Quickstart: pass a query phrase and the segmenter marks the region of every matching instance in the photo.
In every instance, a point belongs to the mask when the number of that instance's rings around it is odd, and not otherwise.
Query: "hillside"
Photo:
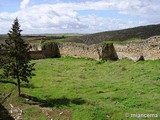
[[[116,40],[120,41],[129,39],[134,38],[138,38],[145,39],[151,37],[151,36],[160,35],[160,24],[156,25],[154,25],[142,26],[133,28],[123,29],[124,30],[109,31],[103,32],[87,35],[77,37],[69,38],[65,41],[69,42],[73,42],[84,43],[89,45],[91,44],[95,44],[99,43],[103,41],[113,41],[111,40],[118,41]]]
[[[23,39],[28,42],[31,43],[39,43],[41,41],[47,41],[45,40],[49,41],[62,40],[68,38],[75,37],[76,36],[80,36],[83,34],[69,34],[65,33],[67,34],[35,34],[31,35],[27,34],[23,35],[22,33],[22,39]],[[7,38],[8,38],[7,34],[0,34],[0,43],[4,43]]]
[[[144,39],[148,38],[152,36],[160,35],[160,24],[156,24],[158,25],[139,26],[139,27],[124,29],[123,30],[107,31],[98,33],[82,35],[78,34],[61,34],[57,35],[53,34],[49,35],[45,34],[37,35],[23,35],[22,37],[23,39],[32,43],[36,43],[40,41],[49,41],[47,40],[51,41],[58,40],[66,42],[72,42],[88,44],[88,45],[95,44],[99,43],[103,41],[121,41],[129,39],[136,38]],[[4,41],[7,37],[6,35],[0,35],[0,43],[3,43]]]

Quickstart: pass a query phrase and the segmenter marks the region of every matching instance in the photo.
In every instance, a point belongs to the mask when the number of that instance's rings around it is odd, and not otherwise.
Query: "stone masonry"
[[[41,58],[50,57],[64,56],[79,57],[92,58],[97,60],[120,59],[124,58],[128,58],[134,61],[142,60],[153,60],[160,59],[160,36],[154,36],[144,40],[138,40],[130,41],[126,43],[121,44],[123,43],[118,44],[118,43],[102,45],[98,45],[92,44],[94,45],[88,45],[76,43],[71,43],[67,42],[63,43],[56,44],[58,45],[53,44],[54,46],[48,45],[48,49],[47,46],[46,46],[40,50],[42,52],[35,52],[44,55],[38,55],[43,57]],[[45,54],[48,52],[44,50],[48,50],[49,51],[49,55],[48,53],[46,57]],[[32,57],[34,58],[34,53],[32,53]]]
[[[153,60],[160,59],[160,36],[156,36],[149,38],[145,40],[131,41],[127,43],[122,45],[123,44],[114,44],[114,47],[117,54],[118,59],[127,58],[131,59],[135,61],[138,61],[140,59],[149,60]]]

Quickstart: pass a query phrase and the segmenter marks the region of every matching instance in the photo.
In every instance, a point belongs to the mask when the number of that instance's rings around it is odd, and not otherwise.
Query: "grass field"
[[[20,98],[16,97],[17,93],[16,87],[14,81],[7,81],[1,80],[0,85],[1,86],[0,93],[1,98],[6,94],[12,91],[11,96],[3,103],[9,110],[9,103],[19,107],[23,110],[23,120],[45,120],[53,118],[53,120],[126,120],[130,119],[133,120],[138,118],[131,118],[130,114],[160,114],[160,60],[152,61],[146,61],[134,62],[126,59],[115,61],[97,61],[90,59],[78,59],[66,57],[64,58],[48,59],[34,60],[36,70],[35,72],[36,76],[31,79],[29,84],[22,83],[22,92],[27,94]],[[130,117],[126,118],[126,112]],[[158,118],[154,118],[154,120],[158,120]]]

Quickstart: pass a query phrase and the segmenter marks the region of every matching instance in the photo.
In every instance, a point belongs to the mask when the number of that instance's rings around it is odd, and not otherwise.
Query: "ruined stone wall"
[[[38,51],[36,52],[32,52],[31,56],[32,56],[33,59],[46,58],[64,56],[79,57],[92,58],[98,60],[118,59],[127,58],[137,61],[141,59],[148,60],[153,60],[160,59],[160,36],[155,36],[144,40],[136,40],[121,44],[114,43],[114,44],[93,45],[88,45],[76,43],[71,43],[67,42],[63,43],[56,44],[58,43],[52,43],[45,45],[41,48],[38,48],[34,50],[32,49],[34,51]]]
[[[145,40],[131,41],[125,44],[114,44],[114,47],[117,54],[117,56],[119,59],[126,58],[133,59],[131,60],[137,61],[141,59],[147,60],[151,60],[160,59],[160,36],[155,36],[150,38],[149,38]]]
[[[59,47],[59,52],[61,56],[65,56],[78,57],[92,58],[97,60],[101,59],[102,53],[102,47],[100,47],[96,45],[89,45],[89,46],[84,44],[70,43],[63,43],[58,45]]]
[[[41,42],[39,43],[30,43],[31,48],[30,51],[42,51],[42,47]]]
[[[46,44],[42,46],[42,51],[43,55],[47,58],[52,58],[61,56],[60,55],[58,45],[57,43],[52,42],[47,44]]]
[[[43,53],[42,51],[30,51],[30,55],[32,59],[42,59],[46,58]]]
[[[113,45],[113,43],[108,43],[110,44],[104,44],[100,47],[102,47],[102,52],[101,55],[102,53],[101,59],[104,60],[117,60],[118,58],[117,54]]]

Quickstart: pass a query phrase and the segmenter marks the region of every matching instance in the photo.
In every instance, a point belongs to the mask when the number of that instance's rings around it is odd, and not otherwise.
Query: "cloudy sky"
[[[23,33],[28,34],[52,33],[92,33],[111,30],[121,29],[138,26],[144,25],[155,24],[160,24],[160,0],[0,0],[0,34],[4,34],[8,32],[14,19],[18,17]]]

